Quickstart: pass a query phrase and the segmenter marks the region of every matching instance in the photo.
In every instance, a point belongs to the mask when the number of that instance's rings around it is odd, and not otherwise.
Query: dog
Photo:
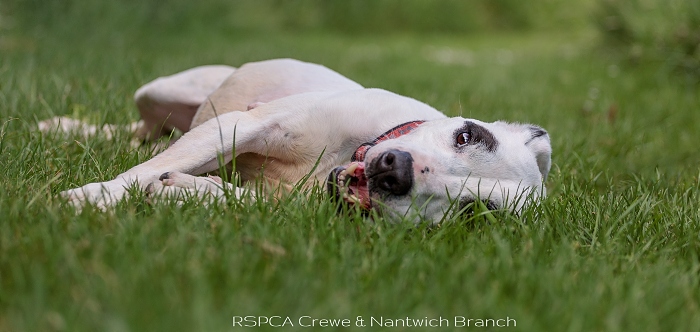
[[[241,198],[254,187],[246,183],[257,182],[259,188],[277,194],[287,192],[297,184],[326,186],[332,197],[367,211],[373,210],[391,220],[402,218],[416,222],[440,223],[451,211],[460,211],[478,200],[491,209],[502,209],[517,212],[546,195],[545,183],[550,168],[552,151],[548,133],[539,126],[498,121],[491,123],[459,117],[448,117],[425,103],[384,90],[367,88],[323,66],[290,59],[276,59],[245,64],[237,69],[229,66],[202,66],[152,81],[136,91],[134,98],[143,121],[128,126],[140,139],[151,140],[177,129],[185,133],[175,143],[149,160],[128,170],[110,181],[87,184],[61,193],[69,203],[79,209],[88,204],[104,209],[127,197],[129,188],[137,187],[149,193],[160,193],[165,197],[181,197],[185,194],[222,200],[230,196]],[[98,128],[65,118],[56,118],[39,124],[42,130],[97,132],[103,129],[110,135],[116,127]],[[235,186],[215,176],[199,176],[219,169],[222,164],[235,163],[235,172],[242,185]]]

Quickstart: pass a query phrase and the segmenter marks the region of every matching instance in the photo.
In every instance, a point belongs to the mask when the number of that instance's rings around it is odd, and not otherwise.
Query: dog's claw
[[[170,172],[166,172],[164,173],[159,177],[159,181],[162,181],[166,179],[169,179],[170,175]]]

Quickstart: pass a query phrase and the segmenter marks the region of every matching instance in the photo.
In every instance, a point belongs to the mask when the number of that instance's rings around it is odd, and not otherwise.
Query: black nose
[[[370,189],[376,189],[396,195],[406,195],[410,190],[413,183],[413,168],[412,164],[413,160],[409,153],[397,150],[389,150],[384,152],[372,160],[369,169],[368,167],[369,185]]]

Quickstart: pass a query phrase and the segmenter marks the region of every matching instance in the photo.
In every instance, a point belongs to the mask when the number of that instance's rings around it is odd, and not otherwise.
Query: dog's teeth
[[[344,200],[356,204],[360,204],[361,202],[359,198],[356,195],[352,194],[344,193],[342,196]]]
[[[357,163],[354,163],[350,165],[343,171],[347,174],[354,174],[355,170],[357,169],[358,165]]]

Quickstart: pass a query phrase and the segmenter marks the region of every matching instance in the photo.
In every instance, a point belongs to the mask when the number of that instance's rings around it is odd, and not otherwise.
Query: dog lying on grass
[[[550,168],[551,145],[547,132],[538,126],[500,122],[489,123],[458,117],[450,118],[424,103],[380,89],[368,89],[323,66],[287,59],[278,59],[245,64],[238,69],[226,66],[202,66],[152,81],[136,91],[135,98],[142,120],[138,125],[130,125],[139,139],[152,140],[177,128],[186,134],[161,153],[106,182],[92,183],[60,193],[77,209],[89,203],[103,209],[128,196],[128,188],[135,186],[150,193],[161,193],[173,199],[190,195],[224,199],[228,193],[239,198],[250,186],[235,187],[215,176],[197,176],[220,169],[221,155],[225,164],[235,161],[235,171],[242,183],[260,180],[264,189],[279,193],[308,178],[306,185],[326,183],[331,196],[366,210],[376,210],[379,214],[437,223],[452,209],[461,209],[475,201],[484,202],[489,209],[508,209],[516,212],[545,195],[544,183]],[[43,131],[52,130],[94,132],[101,129],[110,134],[114,127],[95,128],[66,118],[55,118],[38,124]]]

